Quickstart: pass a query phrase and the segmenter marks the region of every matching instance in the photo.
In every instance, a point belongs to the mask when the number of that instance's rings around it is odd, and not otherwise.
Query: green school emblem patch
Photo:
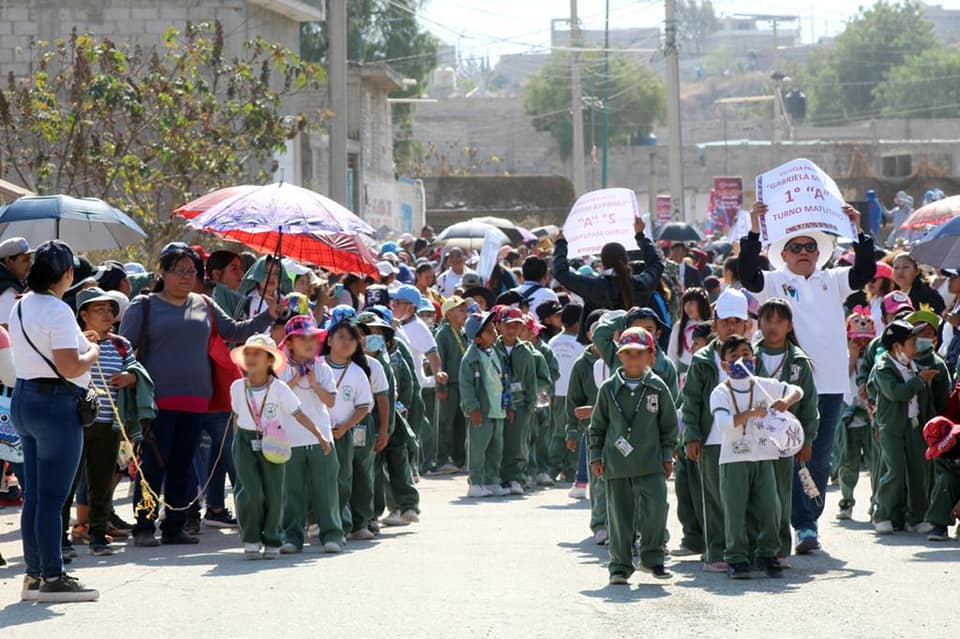
[[[346,386],[341,389],[341,393],[345,401],[351,401],[354,394],[352,386]]]

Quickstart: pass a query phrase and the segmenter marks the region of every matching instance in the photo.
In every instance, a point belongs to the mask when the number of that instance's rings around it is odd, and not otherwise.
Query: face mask
[[[367,352],[374,353],[381,351],[385,346],[385,341],[383,335],[372,334],[365,337],[365,348]]]
[[[928,338],[918,337],[916,342],[917,346],[917,351],[919,355],[924,355],[929,353],[933,351],[934,347],[934,342],[933,338]]]
[[[730,363],[729,376],[730,378],[736,380],[748,379],[754,375],[754,363],[752,359],[742,358],[731,364]]]

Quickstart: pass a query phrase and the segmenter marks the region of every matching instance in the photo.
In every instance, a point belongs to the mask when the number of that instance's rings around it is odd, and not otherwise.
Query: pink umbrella
[[[900,227],[901,230],[921,230],[933,226],[938,226],[960,215],[960,196],[953,196],[932,202],[912,212]]]

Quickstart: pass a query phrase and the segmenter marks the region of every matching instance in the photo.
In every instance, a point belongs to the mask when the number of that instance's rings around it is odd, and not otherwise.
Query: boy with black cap
[[[504,387],[505,375],[505,365],[498,350],[494,347],[497,337],[493,313],[472,314],[465,322],[465,337],[470,343],[460,364],[459,373],[460,407],[469,424],[468,466],[470,487],[466,496],[473,498],[478,498],[507,495],[509,491],[501,487],[499,470],[503,451],[503,429],[510,399]]]
[[[880,433],[880,444],[885,468],[878,484],[874,517],[874,526],[877,534],[892,534],[896,525],[904,524],[917,532],[929,532],[930,525],[920,527],[929,504],[929,484],[923,452],[926,447],[920,427],[931,416],[930,395],[925,388],[941,373],[936,369],[918,370],[913,360],[917,353],[917,335],[923,332],[923,325],[915,327],[905,320],[896,320],[884,328],[881,344],[885,350],[878,358],[867,384],[873,389],[876,400],[874,418]],[[908,522],[899,518],[910,518]]]
[[[563,326],[563,331],[549,340],[548,345],[559,363],[560,375],[555,384],[555,391],[552,403],[553,426],[549,446],[549,456],[551,469],[561,472],[569,479],[575,474],[576,464],[576,446],[572,451],[567,448],[566,439],[568,424],[576,424],[567,420],[566,400],[572,370],[577,358],[585,351],[585,346],[578,341],[579,324],[582,307],[571,304],[563,308],[557,316]]]
[[[544,327],[541,333],[541,338],[545,341],[549,341],[563,330],[563,326],[561,318],[563,307],[558,301],[551,300],[538,305],[534,310],[536,315],[541,325]]]
[[[666,539],[667,495],[666,479],[672,474],[673,452],[678,435],[676,409],[671,393],[662,380],[650,371],[656,346],[653,336],[642,328],[629,328],[619,336],[617,354],[623,366],[600,386],[589,429],[591,472],[604,478],[606,484],[610,538],[610,559],[608,567],[612,586],[625,584],[634,570],[633,557],[634,538],[639,532],[641,569],[660,579],[672,577],[664,568],[664,547]]]

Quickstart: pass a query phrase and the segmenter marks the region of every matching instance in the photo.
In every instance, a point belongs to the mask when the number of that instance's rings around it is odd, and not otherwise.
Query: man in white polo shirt
[[[873,238],[860,231],[860,215],[851,205],[844,205],[844,211],[854,223],[858,232],[854,266],[821,270],[833,253],[834,237],[818,231],[788,237],[772,244],[768,250],[768,257],[775,270],[764,272],[760,269],[760,218],[767,213],[767,206],[758,201],[751,209],[751,232],[740,240],[739,277],[745,289],[756,294],[760,301],[775,297],[786,299],[794,312],[793,326],[799,345],[812,360],[819,401],[820,426],[812,447],[806,447],[795,457],[799,462],[805,462],[821,494],[825,495],[834,436],[843,403],[843,396],[849,385],[846,329],[843,302],[852,292],[862,289],[874,276],[876,265]],[[819,504],[807,498],[795,471],[791,520],[797,535],[796,551],[802,555],[820,548],[816,522],[824,509],[822,499]]]

